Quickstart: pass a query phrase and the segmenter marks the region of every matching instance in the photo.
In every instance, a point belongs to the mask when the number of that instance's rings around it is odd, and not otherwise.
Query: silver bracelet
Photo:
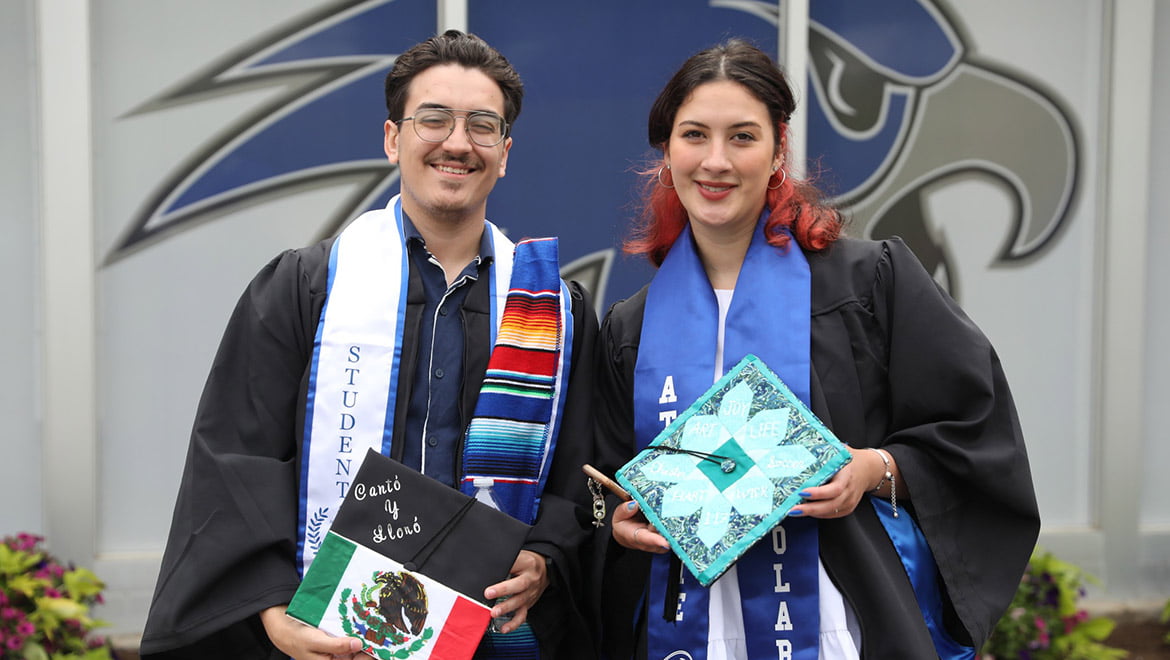
[[[898,517],[896,494],[896,481],[891,469],[891,463],[885,452],[878,449],[870,447],[869,449],[877,453],[884,463],[885,469],[885,473],[873,489],[873,492],[877,492],[888,479],[890,485],[890,501],[894,518]]]

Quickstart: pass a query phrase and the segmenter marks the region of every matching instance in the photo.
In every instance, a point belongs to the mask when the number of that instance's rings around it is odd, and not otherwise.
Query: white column
[[[1100,241],[1101,274],[1099,302],[1100,336],[1098,396],[1101,405],[1095,448],[1100,467],[1099,484],[1089,486],[1099,497],[1098,523],[1104,540],[1104,586],[1107,593],[1120,595],[1133,594],[1139,585],[1139,524],[1142,464],[1144,363],[1143,359],[1146,288],[1146,238],[1148,223],[1152,69],[1154,49],[1155,0],[1114,0],[1109,9],[1110,60],[1108,72],[1107,142],[1101,169],[1105,185]]]
[[[454,29],[467,32],[469,23],[468,16],[468,0],[437,0],[437,33],[440,34],[449,29]],[[496,10],[504,10],[501,6],[497,6]]]
[[[807,154],[807,115],[806,104],[809,98],[806,87],[808,78],[808,51],[809,5],[808,0],[778,0],[780,7],[780,19],[778,28],[779,62],[784,69],[797,100],[797,106],[789,121],[788,158],[788,172],[800,178],[805,173]]]
[[[92,208],[91,89],[89,3],[84,0],[42,0],[36,4],[36,29],[40,87],[41,210],[40,269],[42,389],[41,410],[44,470],[43,490],[47,543],[55,554],[84,566],[92,566],[96,553],[97,456],[95,390],[95,267]]]

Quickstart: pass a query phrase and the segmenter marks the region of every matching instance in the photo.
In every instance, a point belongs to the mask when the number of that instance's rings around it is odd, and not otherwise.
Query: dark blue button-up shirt
[[[450,486],[456,486],[455,464],[464,431],[459,412],[463,370],[465,329],[460,311],[471,285],[492,262],[494,254],[489,233],[485,229],[480,247],[480,254],[467,265],[448,288],[443,268],[425,246],[425,242],[405,213],[404,226],[411,270],[419,273],[426,299],[421,317],[418,357],[407,415],[402,460],[404,464]]]

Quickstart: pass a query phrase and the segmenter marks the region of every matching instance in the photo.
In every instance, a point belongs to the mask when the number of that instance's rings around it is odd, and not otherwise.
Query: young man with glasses
[[[366,448],[374,448],[439,481],[468,492],[486,488],[505,511],[534,526],[507,579],[488,588],[483,596],[496,601],[492,615],[512,619],[486,635],[477,657],[593,658],[591,635],[576,595],[582,592],[579,552],[589,537],[588,494],[579,470],[590,458],[591,361],[598,323],[586,290],[557,278],[553,247],[551,280],[558,323],[553,343],[539,354],[552,356],[546,417],[522,421],[537,443],[521,448],[536,458],[522,468],[477,434],[474,420],[509,413],[487,410],[480,394],[490,355],[493,376],[501,369],[493,343],[511,283],[528,274],[530,245],[514,246],[486,217],[487,196],[506,171],[511,127],[520,111],[523,90],[519,77],[504,57],[474,35],[451,30],[403,52],[386,79],[385,153],[400,170],[400,192],[385,209],[356,218],[337,238],[277,256],[253,281],[230,321],[199,407],[169,541],[141,649],[143,657],[267,658],[282,652],[295,658],[353,657],[362,647],[356,639],[334,638],[290,619],[283,613],[316,551],[315,535],[327,527]]]

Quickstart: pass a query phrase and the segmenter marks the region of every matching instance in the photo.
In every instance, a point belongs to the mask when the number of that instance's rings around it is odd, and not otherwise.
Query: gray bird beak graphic
[[[932,217],[925,198],[945,187],[976,180],[1000,188],[1011,201],[1011,217],[987,223],[989,227],[1008,227],[991,266],[1019,265],[1049,247],[1068,218],[1077,187],[1077,143],[1069,116],[1034,84],[960,59],[933,81],[897,80],[890,72],[876,70],[833,40],[834,38],[812,39],[815,83],[827,100],[823,105],[846,140],[884,123],[891,91],[909,95],[911,106],[892,152],[866,183],[836,200],[853,220],[850,233],[870,238],[902,237],[936,279],[957,297],[959,283],[947,238],[940,225],[944,219]]]
[[[1076,187],[1076,143],[1066,118],[1046,98],[1011,78],[963,63],[944,82],[926,91],[902,150],[877,189],[851,209],[871,237],[900,235],[919,244],[910,245],[925,263],[931,253],[937,255],[938,265],[953,290],[957,290],[956,276],[947,266],[945,240],[934,240],[930,228],[939,226],[921,201],[926,189],[972,178],[986,178],[1003,187],[1015,201],[1014,217],[993,265],[1005,265],[1032,256],[1049,244],[1065,221]]]

